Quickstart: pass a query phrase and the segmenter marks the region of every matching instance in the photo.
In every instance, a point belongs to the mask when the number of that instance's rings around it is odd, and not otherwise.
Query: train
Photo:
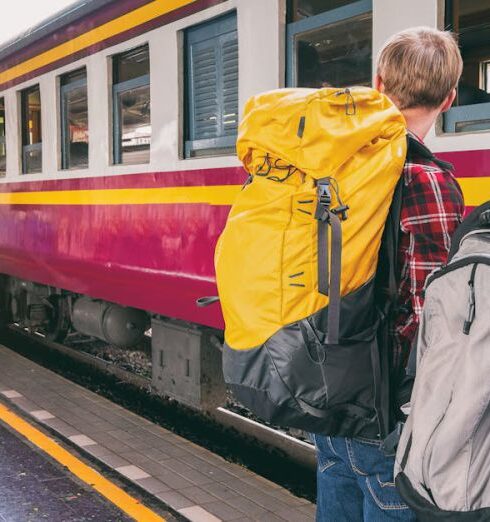
[[[223,399],[219,346],[224,325],[219,305],[197,307],[198,298],[216,295],[213,259],[216,241],[225,224],[229,209],[247,177],[236,157],[235,144],[240,115],[248,98],[263,91],[285,87],[371,85],[377,51],[391,34],[408,27],[425,25],[456,31],[464,59],[464,71],[455,105],[439,120],[426,142],[440,157],[453,163],[469,209],[490,198],[490,1],[456,0],[197,0],[82,0],[0,47],[0,270],[2,322],[15,323],[60,341],[73,329],[123,347],[132,347],[151,326],[154,389],[194,407],[207,408]]]

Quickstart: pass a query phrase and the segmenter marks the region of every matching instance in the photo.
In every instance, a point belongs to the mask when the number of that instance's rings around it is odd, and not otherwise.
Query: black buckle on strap
[[[330,178],[322,178],[317,183],[317,194],[318,202],[315,214],[315,219],[325,222],[330,222],[330,212],[338,216],[341,221],[345,221],[347,218],[347,211],[349,210],[349,206],[344,204],[341,200],[338,188],[335,184],[333,186]],[[333,189],[336,195],[339,205],[336,207],[331,209],[332,199],[332,194],[331,189]]]
[[[330,187],[330,182],[327,178],[319,181],[317,185],[317,190],[318,202],[315,214],[315,219],[328,222],[329,220],[329,215],[328,211],[330,207],[332,201],[332,197]]]

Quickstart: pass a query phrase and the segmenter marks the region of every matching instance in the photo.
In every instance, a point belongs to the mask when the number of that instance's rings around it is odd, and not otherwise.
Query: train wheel
[[[49,297],[49,300],[52,306],[51,317],[47,326],[44,332],[47,339],[56,342],[63,342],[65,339],[70,329],[70,324],[69,305],[67,297],[58,295]]]

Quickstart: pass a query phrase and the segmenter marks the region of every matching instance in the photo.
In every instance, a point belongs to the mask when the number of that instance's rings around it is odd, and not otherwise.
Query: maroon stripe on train
[[[58,68],[86,57],[109,47],[125,41],[145,33],[149,31],[188,16],[212,6],[222,3],[227,0],[197,0],[197,1],[147,22],[134,28],[109,38],[80,51],[21,76],[0,85],[0,90],[4,90],[34,78]]]
[[[32,205],[20,207],[0,204],[0,273],[68,290],[128,306],[132,306],[163,315],[219,328],[224,327],[219,306],[211,306],[203,309],[196,306],[196,298],[208,295],[217,295],[214,280],[214,247],[227,219],[230,207],[205,204],[182,205],[171,204],[167,205],[104,205],[100,206],[78,205]]]
[[[228,168],[206,169],[180,171],[143,173],[120,175],[78,178],[70,179],[53,179],[38,181],[27,181],[29,175],[24,175],[26,182],[0,183],[0,193],[52,191],[119,189],[129,188],[134,189],[148,188],[198,186],[229,185],[242,185],[248,176],[242,167],[230,167]]]
[[[483,149],[481,150],[471,150],[437,153],[436,156],[453,164],[456,177],[490,177],[490,149]]]

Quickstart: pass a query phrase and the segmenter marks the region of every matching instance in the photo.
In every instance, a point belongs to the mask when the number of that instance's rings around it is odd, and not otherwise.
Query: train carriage
[[[0,272],[3,276],[4,318],[61,339],[70,327],[124,346],[132,345],[152,320],[155,388],[195,406],[206,402],[201,383],[218,375],[219,358],[206,333],[224,327],[219,307],[196,308],[196,298],[216,294],[213,261],[214,246],[245,175],[235,156],[235,142],[240,112],[247,99],[258,92],[288,86],[371,85],[374,56],[388,36],[409,26],[424,25],[451,28],[458,32],[465,65],[456,105],[440,120],[427,142],[440,156],[454,163],[469,208],[490,198],[490,0],[395,0],[84,0],[0,48]]]

